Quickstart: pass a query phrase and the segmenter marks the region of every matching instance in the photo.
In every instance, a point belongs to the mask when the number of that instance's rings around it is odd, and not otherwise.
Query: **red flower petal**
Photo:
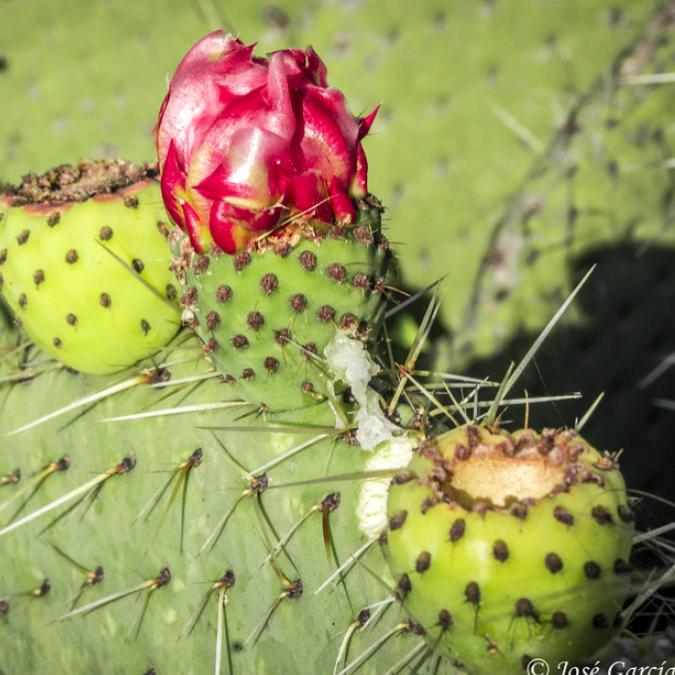
[[[213,200],[230,199],[250,200],[254,198],[255,192],[249,184],[233,182],[229,180],[230,173],[223,165],[219,165],[212,174],[193,187],[199,194],[208,199]]]
[[[332,222],[333,216],[330,201],[324,191],[320,189],[320,180],[318,175],[312,172],[308,172],[301,175],[292,177],[289,182],[289,197],[297,212],[306,214],[307,218],[313,218],[328,223]]]
[[[196,252],[203,253],[208,247],[212,240],[208,227],[204,226],[196,213],[189,203],[183,201],[182,208],[185,227],[191,243]]]
[[[181,159],[187,165],[194,149],[201,141],[203,136],[221,111],[223,105],[265,85],[267,73],[264,66],[253,64],[251,58],[253,45],[247,47],[222,31],[215,31],[196,44],[185,56],[172,79],[158,125],[157,142],[160,162],[167,151],[170,140],[175,140]]]
[[[185,187],[185,176],[179,164],[175,144],[171,141],[162,173],[160,183],[163,200],[168,213],[175,223],[182,227],[184,226],[183,213],[178,200],[178,193],[184,191]]]
[[[271,57],[268,71],[267,90],[266,98],[270,107],[270,113],[265,124],[267,129],[290,142],[296,130],[296,119],[292,104],[289,83],[289,78],[300,73],[296,63],[284,52],[275,52]]]
[[[224,203],[213,203],[211,211],[209,225],[211,232],[215,242],[224,252],[232,254],[238,249],[233,234],[235,223],[229,219],[223,208]]]
[[[303,136],[299,145],[302,151],[306,165],[321,174],[328,184],[335,175],[342,181],[348,182],[354,170],[355,162],[355,150],[358,128],[354,118],[347,120],[340,116],[339,111],[334,103],[325,97],[326,90],[308,89],[303,100],[302,108],[304,124]]]
[[[317,86],[324,88],[328,86],[327,81],[327,68],[322,60],[313,48],[310,46],[305,50],[306,58],[306,66],[305,71]]]
[[[378,104],[368,116],[359,120],[359,127],[358,140],[361,140],[369,133],[373,123],[378,113],[381,108],[381,104]]]
[[[192,186],[202,195],[209,199],[224,199],[254,209],[264,209],[282,199],[285,182],[280,180],[280,175],[287,171],[292,171],[291,160],[287,149],[289,144],[286,140],[256,125],[241,127],[247,122],[226,117],[216,122],[205,138],[206,142],[193,157],[189,173],[191,179],[200,180]],[[199,179],[208,172],[204,179]]]
[[[342,188],[337,178],[333,178],[330,188],[331,194],[331,205],[337,221],[341,224],[350,224],[354,221],[356,213],[355,207],[352,201]]]
[[[365,153],[360,143],[357,145],[356,167],[356,171],[350,187],[350,195],[357,197],[362,197],[366,196],[368,192],[367,185],[367,179],[368,165]]]
[[[380,106],[360,120],[351,115],[341,91],[328,87],[325,64],[312,48],[276,51],[265,58],[253,57],[254,45],[247,45],[222,31],[215,31],[198,42],[181,60],[160,110],[155,135],[162,174],[162,194],[171,217],[189,232],[193,245],[201,251],[210,241],[208,229],[221,249],[234,253],[258,234],[277,226],[282,216],[300,215],[326,222],[352,223],[356,212],[352,198],[367,194],[367,161],[360,141],[369,131]]]
[[[268,209],[259,212],[255,212],[223,202],[213,202],[209,222],[210,231],[216,244],[226,253],[233,253],[240,249],[262,232],[270,230],[278,223],[282,210],[278,208]]]

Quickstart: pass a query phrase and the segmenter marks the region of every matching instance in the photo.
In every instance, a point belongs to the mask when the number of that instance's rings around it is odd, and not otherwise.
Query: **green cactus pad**
[[[624,482],[614,458],[599,453],[573,431],[546,430],[541,435],[529,430],[493,433],[487,429],[468,425],[421,444],[408,468],[409,474],[394,481],[388,501],[389,528],[386,555],[406,609],[427,631],[428,640],[446,655],[462,662],[470,672],[519,673],[533,657],[553,663],[589,657],[615,634],[629,585],[627,575],[633,528]]]
[[[382,299],[390,256],[386,239],[380,235],[380,208],[362,203],[358,221],[352,229],[333,227],[326,233],[305,225],[285,232],[282,238],[234,256],[222,255],[201,256],[194,254],[186,239],[176,246],[182,251],[173,264],[184,287],[181,298],[186,322],[194,327],[204,342],[204,350],[245,399],[273,410],[298,408],[325,400],[328,388],[322,366],[324,350],[339,328],[366,339],[381,317]]]
[[[117,376],[91,376],[50,369],[22,386],[0,385],[3,407],[0,431],[0,556],[3,561],[0,583],[0,672],[12,675],[33,673],[139,675],[153,670],[159,675],[215,673],[219,590],[227,590],[227,631],[222,644],[221,673],[332,673],[345,632],[363,608],[387,598],[387,593],[361,567],[347,564],[354,554],[382,575],[388,574],[376,543],[368,544],[358,527],[357,510],[362,484],[361,472],[370,455],[329,434],[335,418],[327,403],[274,416],[267,430],[259,418],[241,416],[251,405],[208,411],[229,392],[221,378],[209,379],[186,395],[180,380],[212,374],[195,341],[181,336],[168,360],[172,362],[162,389],[143,383],[97,402],[84,413],[79,409],[8,438],[4,435],[26,422],[121,381]],[[386,615],[356,631],[350,643],[348,663],[354,660],[399,622],[401,610],[392,603]],[[404,632],[394,635],[360,673],[383,673],[409,651],[416,636]],[[83,614],[64,618],[86,581],[75,610],[150,581],[147,588]],[[105,423],[111,416],[176,407],[175,414]],[[9,532],[4,529],[69,495],[73,497],[38,518]],[[255,480],[244,477],[220,444],[258,479],[258,492],[238,500]],[[101,472],[111,472],[100,490],[72,496],[72,491],[101,476]],[[0,343],[4,348],[16,335],[0,318]],[[13,357],[0,362],[0,375],[8,378],[15,370]],[[232,514],[211,546],[204,546],[231,508]],[[327,556],[323,532],[329,530],[335,550]],[[214,434],[203,427],[229,425],[233,430]],[[50,593],[36,595],[45,578],[51,582]],[[237,583],[226,588],[227,570],[233,570]],[[271,561],[268,547],[286,541]],[[344,564],[344,578],[325,583]],[[151,587],[167,579],[166,567],[172,580],[148,594]],[[266,491],[260,469],[264,465],[269,487]],[[103,567],[103,579],[95,581],[97,566]],[[287,589],[277,570],[293,585]],[[78,569],[60,551],[84,567]],[[204,612],[195,619],[205,599]],[[307,485],[287,485],[299,480]]]
[[[159,186],[153,179],[153,169],[119,162],[84,162],[75,167],[61,166],[39,177],[28,175],[20,187],[7,189],[3,198],[4,214],[0,223],[0,258],[4,297],[33,341],[46,352],[71,368],[88,373],[107,373],[119,371],[152,354],[169,342],[180,326],[176,286],[169,268],[172,255],[164,237],[167,233]]]

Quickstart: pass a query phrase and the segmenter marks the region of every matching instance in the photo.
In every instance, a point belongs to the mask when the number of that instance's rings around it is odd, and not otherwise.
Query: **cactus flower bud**
[[[229,254],[244,248],[250,240],[278,226],[286,218],[299,212],[324,223],[351,223],[355,216],[354,198],[367,194],[367,162],[361,143],[377,114],[377,108],[365,118],[353,117],[341,92],[326,85],[326,67],[312,47],[305,50],[289,49],[270,53],[267,58],[253,56],[254,45],[247,45],[223,31],[214,31],[192,47],[179,64],[162,105],[155,133],[162,177],[161,186],[166,207],[176,223],[187,232],[194,248],[202,253],[212,242]]]

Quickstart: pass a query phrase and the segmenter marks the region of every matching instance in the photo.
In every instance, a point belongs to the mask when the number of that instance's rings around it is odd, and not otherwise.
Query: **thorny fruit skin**
[[[325,65],[313,49],[288,49],[270,53],[267,58],[253,56],[254,45],[247,45],[221,30],[210,33],[190,49],[176,69],[160,111],[155,133],[162,178],[162,195],[172,219],[189,234],[194,249],[203,253],[213,241],[225,252],[234,254],[262,232],[273,229],[284,217],[309,210],[313,217],[325,223],[352,223],[356,215],[354,199],[367,194],[367,161],[360,141],[368,132],[378,109],[363,119],[353,117],[341,92],[328,86]]]
[[[180,239],[177,229],[172,237],[177,255],[173,265],[182,284],[183,319],[194,328],[203,341],[204,350],[225,376],[231,389],[247,401],[274,411],[302,408],[325,401],[333,383],[323,364],[324,349],[339,329],[364,341],[376,337],[385,304],[384,281],[389,272],[391,257],[386,239],[380,235],[380,208],[359,201],[358,219],[354,227],[335,227],[325,236],[307,223],[289,237],[269,238],[260,246],[233,256],[219,254],[208,256],[196,254],[185,237]]]
[[[104,163],[84,162],[76,167],[57,167],[50,181],[57,175],[79,175],[84,178],[82,191],[71,190],[77,200],[69,200],[51,184],[43,194],[36,188],[42,177],[34,179],[28,191],[39,197],[32,204],[18,188],[7,192],[0,200],[3,206],[0,226],[0,271],[5,299],[32,340],[45,352],[73,369],[94,375],[120,371],[155,353],[170,341],[180,326],[176,283],[170,270],[171,252],[166,240],[166,214],[162,208],[159,184],[150,177],[106,193],[89,195],[87,177]],[[111,171],[123,163],[113,163],[108,167]]]
[[[628,564],[634,530],[624,482],[615,460],[600,454],[575,432],[548,430],[539,435],[531,430],[492,432],[485,428],[466,426],[420,444],[408,468],[418,478],[392,484],[388,500],[389,532],[385,554],[395,580],[403,580],[398,591],[409,614],[426,628],[430,645],[439,641],[440,652],[463,663],[469,672],[520,673],[527,659],[542,658],[549,663],[584,660],[605,644],[618,630],[617,616],[628,593]],[[449,612],[451,622],[439,620]]]

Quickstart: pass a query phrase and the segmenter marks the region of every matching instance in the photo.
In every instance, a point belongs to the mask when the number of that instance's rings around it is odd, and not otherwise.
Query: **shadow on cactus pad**
[[[641,252],[628,243],[591,250],[570,261],[570,278],[578,279],[595,263],[597,268],[575,302],[580,320],[562,322],[547,339],[523,377],[520,387],[533,396],[580,391],[583,399],[530,407],[530,423],[536,426],[560,426],[582,416],[597,395],[605,391],[605,397],[583,431],[600,448],[612,451],[624,449],[621,462],[629,487],[665,497],[675,492],[675,474],[662,469],[672,455],[672,439],[675,432],[675,412],[658,407],[654,400],[673,398],[675,386],[668,371],[650,383],[646,378],[675,348],[675,247],[652,247]],[[472,361],[465,370],[473,375],[499,377],[512,361],[518,361],[536,339],[536,334],[521,333],[492,358]],[[643,506],[655,515],[656,504],[650,501]],[[520,417],[522,412],[514,410],[504,418]]]

